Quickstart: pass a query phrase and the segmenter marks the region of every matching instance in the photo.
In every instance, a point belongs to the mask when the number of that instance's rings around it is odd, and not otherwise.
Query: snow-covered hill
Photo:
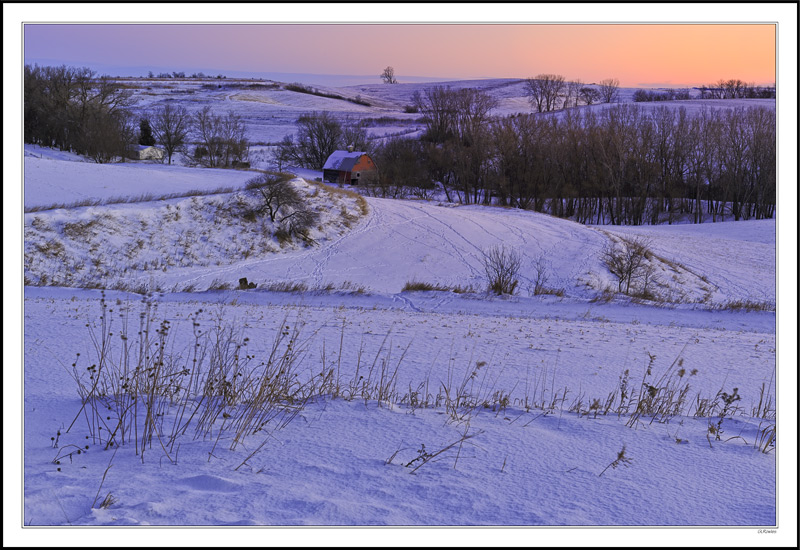
[[[215,112],[224,114],[231,111],[242,117],[247,124],[249,141],[261,146],[278,143],[284,136],[296,133],[296,121],[303,114],[325,111],[342,120],[386,119],[380,124],[371,124],[369,132],[374,137],[405,132],[409,135],[423,127],[419,113],[407,113],[405,108],[413,104],[413,95],[435,87],[474,88],[489,94],[497,100],[497,106],[491,113],[501,116],[533,112],[523,79],[490,79],[420,83],[379,84],[338,87],[326,85],[304,85],[311,93],[294,92],[291,83],[253,80],[166,80],[128,79],[125,84],[132,92],[136,102],[136,112],[149,113],[164,104],[180,105],[193,113],[209,105]],[[636,104],[648,109],[664,106],[676,109],[682,107],[692,113],[702,108],[723,109],[748,105],[775,108],[775,100],[740,99],[736,100],[693,100]],[[630,103],[636,88],[619,89],[619,102]],[[600,110],[607,108],[607,103],[578,108]],[[564,111],[556,111],[554,116],[561,116]]]
[[[792,387],[776,355],[776,228],[774,220],[649,227],[585,226],[542,214],[495,207],[357,197],[298,177],[292,181],[321,217],[306,240],[280,241],[272,224],[231,214],[253,172],[135,163],[96,165],[66,154],[28,146],[25,161],[24,325],[23,418],[25,525],[227,525],[775,526],[778,458],[788,434],[777,445],[776,395]],[[327,109],[343,116],[399,115],[417,84],[328,89],[373,103],[369,106],[285,90],[142,84],[143,109],[174,98],[193,109],[208,104],[245,113],[253,140],[269,141],[289,133],[299,112]],[[639,236],[648,239],[651,295],[622,296],[602,254],[610,243]],[[496,246],[517,253],[523,259],[514,296],[488,294],[483,255]],[[518,81],[479,81],[513,109]],[[545,293],[534,292],[539,269],[545,276]],[[414,281],[441,290],[405,290]],[[237,290],[242,276],[258,287]]]
[[[26,157],[27,205],[55,200],[66,204],[73,198],[101,200],[127,193],[132,202],[26,213],[26,276],[31,284],[167,289],[192,287],[200,290],[233,284],[243,276],[258,284],[301,283],[310,288],[338,287],[352,283],[378,293],[399,293],[407,283],[418,282],[482,292],[488,287],[483,258],[492,247],[502,246],[521,255],[520,294],[532,296],[539,271],[547,278],[547,288],[573,298],[591,299],[616,284],[601,257],[611,235],[644,235],[654,242],[657,298],[679,304],[719,304],[734,301],[775,302],[775,220],[703,225],[698,227],[594,228],[542,214],[496,207],[460,206],[437,202],[366,198],[370,211],[363,219],[354,199],[319,186],[302,183],[323,218],[311,236],[316,245],[291,252],[274,237],[275,229],[236,215],[234,206],[252,172],[145,165],[102,165]],[[177,194],[219,190],[219,185],[231,185],[222,194],[158,200],[157,192]]]

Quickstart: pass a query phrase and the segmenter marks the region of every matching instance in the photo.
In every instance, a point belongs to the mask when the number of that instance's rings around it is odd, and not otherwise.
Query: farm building
[[[164,150],[154,146],[138,145],[133,145],[129,150],[129,158],[136,160],[160,160],[164,158]]]
[[[377,167],[374,162],[367,153],[338,150],[332,153],[328,158],[323,168],[323,181],[330,183],[349,184],[369,183],[377,174]]]

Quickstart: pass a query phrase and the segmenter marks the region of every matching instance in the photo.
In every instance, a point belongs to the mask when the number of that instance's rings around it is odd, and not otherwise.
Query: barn
[[[164,150],[154,146],[138,145],[133,145],[129,150],[129,158],[136,160],[160,160],[164,158]]]
[[[370,183],[371,180],[377,176],[377,167],[371,157],[365,152],[360,152],[337,150],[332,153],[328,158],[323,168],[323,181],[328,183],[349,184]]]

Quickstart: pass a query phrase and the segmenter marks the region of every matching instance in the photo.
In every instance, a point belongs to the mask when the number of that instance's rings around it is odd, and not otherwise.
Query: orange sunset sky
[[[367,75],[376,81],[384,66],[392,65],[400,82],[406,76],[455,79],[478,78],[525,78],[541,73],[556,73],[588,83],[611,77],[617,77],[623,87],[695,86],[733,77],[760,85],[776,82],[776,24],[170,24],[27,24],[24,28],[24,55],[26,63],[84,65],[109,74],[140,75],[143,69],[214,73],[228,71]]]

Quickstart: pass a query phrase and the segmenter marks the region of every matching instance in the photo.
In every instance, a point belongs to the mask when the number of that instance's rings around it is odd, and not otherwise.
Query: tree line
[[[24,69],[24,142],[84,154],[99,164],[125,158],[134,144],[151,145],[157,144],[165,150],[167,162],[171,163],[176,153],[186,153],[190,162],[209,167],[228,167],[247,162],[249,148],[243,119],[231,111],[225,115],[213,113],[208,106],[192,114],[183,107],[167,103],[144,115],[135,115],[131,108],[135,104],[131,90],[108,76],[99,76],[89,68],[58,67],[26,65]]]
[[[699,88],[700,92],[700,98],[705,99],[772,99],[776,98],[776,89],[774,84],[771,86],[757,86],[753,83],[747,83],[739,79],[721,79],[713,84],[704,85]]]
[[[426,129],[421,139],[398,138],[384,140],[374,151],[381,178],[373,191],[390,197],[406,194],[424,195],[437,184],[449,200],[464,203],[496,204],[544,212],[586,223],[637,224],[658,223],[663,218],[671,223],[678,214],[689,214],[696,223],[702,221],[704,209],[715,221],[731,214],[735,220],[773,217],[776,197],[776,130],[775,111],[763,108],[705,109],[691,117],[686,110],[662,107],[647,111],[634,104],[616,104],[598,112],[590,110],[566,110],[558,116],[522,115],[499,118],[489,116],[496,100],[479,90],[435,87],[416,98]]]
[[[163,79],[174,79],[181,78],[202,79],[210,78],[221,79],[226,79],[227,77],[222,74],[218,74],[215,76],[207,75],[202,72],[197,72],[193,73],[187,77],[186,73],[183,71],[163,72],[156,74],[152,71],[148,71],[147,78],[152,79],[156,78]]]
[[[135,140],[136,130],[134,121],[128,107],[133,104],[130,90],[126,89],[107,76],[97,77],[94,71],[87,68],[57,67],[44,67],[26,65],[24,69],[24,142],[78,152],[88,156],[97,162],[109,162],[113,157],[124,155],[129,143]]]
[[[564,108],[576,107],[582,102],[587,105],[599,103],[611,103],[619,101],[619,80],[615,78],[604,79],[596,85],[586,85],[579,79],[569,81],[561,74],[540,74],[536,76],[526,79],[524,83],[526,95],[532,107],[539,113],[552,111]]]

